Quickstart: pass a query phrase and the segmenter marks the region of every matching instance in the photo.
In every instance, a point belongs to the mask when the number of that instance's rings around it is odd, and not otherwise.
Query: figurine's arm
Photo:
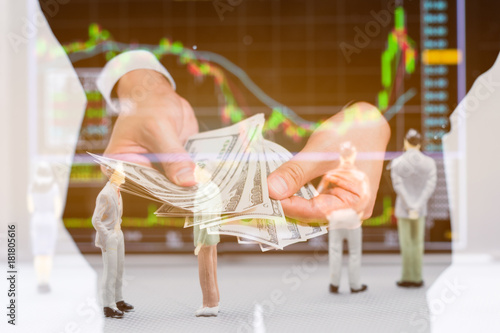
[[[416,203],[411,201],[409,196],[404,186],[403,179],[403,177],[398,174],[398,168],[392,168],[391,171],[391,177],[393,185],[393,187],[397,195],[401,197],[401,198],[409,209],[413,210],[417,208]]]
[[[417,203],[416,207],[419,208],[425,205],[432,195],[435,189],[437,181],[437,170],[435,162],[433,161],[431,170],[423,191],[418,200],[417,199]]]
[[[99,235],[100,240],[102,244],[102,248],[105,252],[106,242],[109,232],[104,225],[102,221],[105,217],[108,206],[111,204],[108,197],[102,193],[100,193],[97,198],[96,203],[96,207],[92,219],[92,224]]]

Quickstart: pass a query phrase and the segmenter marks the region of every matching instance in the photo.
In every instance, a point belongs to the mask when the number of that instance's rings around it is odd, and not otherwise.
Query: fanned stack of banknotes
[[[264,114],[259,114],[231,126],[193,135],[187,141],[185,148],[197,166],[208,176],[209,180],[191,187],[176,186],[157,170],[136,164],[91,154],[96,161],[113,172],[119,167],[127,179],[120,189],[126,192],[159,202],[164,203],[155,213],[158,217],[174,216],[185,217],[185,227],[199,226],[210,234],[215,234],[236,236],[241,244],[259,244],[262,250],[282,249],[286,246],[327,233],[326,226],[301,224],[300,222],[286,218],[280,202],[269,197],[267,182],[267,176],[281,165],[292,157],[291,153],[281,146],[262,137]],[[318,194],[312,184],[307,184],[294,195],[309,199]]]

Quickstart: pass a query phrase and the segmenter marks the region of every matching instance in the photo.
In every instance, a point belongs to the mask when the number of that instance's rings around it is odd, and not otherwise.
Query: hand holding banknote
[[[262,137],[262,130],[265,120],[263,114],[257,114],[228,127],[196,134],[189,137],[184,147],[198,168],[204,170],[210,178],[210,183],[213,188],[202,182],[190,187],[182,187],[171,182],[161,173],[153,168],[113,158],[91,154],[97,163],[101,164],[106,170],[121,170],[127,181],[120,187],[122,191],[164,204],[155,213],[158,217],[176,216],[185,218],[185,227],[207,228],[207,234],[237,236],[239,241],[259,244],[262,250],[278,249],[325,234],[327,229],[318,225],[303,225],[285,217],[280,202],[269,197],[266,177],[293,156],[283,147]],[[313,198],[318,192],[308,183],[299,189],[294,195],[307,199]],[[200,210],[209,215],[199,220]],[[196,193],[205,193],[201,197]]]
[[[192,108],[188,102],[177,94],[164,76],[155,71],[142,69],[129,72],[122,77],[117,85],[117,94],[120,102],[121,110],[113,130],[109,144],[104,155],[151,167],[151,161],[156,160],[160,162],[169,180],[180,186],[190,186],[196,184],[193,173],[195,166],[184,149],[184,145],[188,137],[198,132],[198,124]]]
[[[361,188],[359,184],[355,184],[339,178],[334,191],[330,194],[321,194],[309,200],[293,195],[305,184],[314,179],[337,167],[338,162],[332,155],[340,150],[340,144],[345,141],[349,141],[356,146],[361,154],[369,153],[368,158],[360,159],[357,163],[358,168],[368,176],[370,182],[371,200],[364,210],[363,220],[371,216],[379,185],[382,169],[384,154],[390,135],[390,128],[385,119],[375,106],[365,103],[356,103],[325,121],[311,136],[303,150],[289,161],[281,166],[268,177],[269,193],[271,198],[280,200],[286,216],[306,222],[327,222],[323,207],[328,206],[334,209],[340,209],[356,205],[359,200]]]
[[[167,178],[175,184],[182,186],[190,186],[195,184],[193,173],[195,165],[183,147],[188,137],[198,132],[198,125],[192,109],[188,102],[176,94],[166,79],[157,72],[149,70],[136,70],[124,75],[118,83],[117,90],[120,103],[127,106],[121,110],[105,154],[146,166],[151,166],[151,153],[162,163]],[[390,133],[387,123],[376,108],[366,103],[357,103],[330,118],[313,133],[305,148],[290,161],[281,166],[268,177],[270,198],[281,200],[285,215],[302,221],[317,222],[325,222],[326,218],[318,207],[326,205],[337,206],[355,204],[357,199],[356,191],[346,183],[339,183],[335,194],[321,195],[313,199],[308,199],[293,195],[309,181],[325,173],[336,166],[335,159],[331,156],[337,152],[341,141],[349,140],[358,147],[360,152],[379,153],[379,156],[359,161],[359,168],[369,176],[372,195],[372,201],[365,210],[364,219],[371,215],[381,174],[383,155]],[[145,86],[141,96],[134,96],[134,88]]]

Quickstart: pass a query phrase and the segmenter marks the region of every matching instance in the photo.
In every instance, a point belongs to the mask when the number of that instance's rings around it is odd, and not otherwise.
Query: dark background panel
[[[393,14],[389,24],[379,26],[379,31],[368,38],[368,42],[348,58],[342,53],[341,44],[356,45],[357,35],[376,20],[372,12],[382,15],[387,12],[391,2],[384,0],[323,1],[319,0],[246,0],[219,14],[212,1],[107,0],[93,1],[73,0],[61,6],[56,15],[45,13],[60,44],[88,40],[88,28],[91,23],[97,23],[104,29],[109,30],[114,40],[132,45],[143,44],[157,45],[161,38],[182,42],[185,46],[222,55],[238,66],[270,97],[290,107],[307,120],[319,120],[338,112],[347,102],[362,100],[375,104],[381,87],[381,56],[387,44],[387,37],[393,26]],[[496,16],[500,9],[500,3],[493,1],[466,1],[466,57],[467,89],[471,86],[474,80],[494,63],[500,48],[500,24]],[[415,42],[418,54],[414,73],[405,76],[399,92],[414,88],[416,94],[397,115],[390,119],[392,137],[388,147],[388,152],[402,152],[402,135],[410,128],[423,129],[422,65],[420,57],[422,37],[422,21],[421,8],[423,0],[396,1],[405,8],[408,34]],[[201,131],[222,126],[219,114],[220,96],[210,78],[194,79],[174,56],[166,56],[162,60],[177,82],[178,93],[190,101],[199,117]],[[131,244],[147,243],[148,236],[166,237],[167,233],[157,236],[161,228],[177,230],[186,246],[191,230],[168,226],[169,222],[151,220],[151,203],[125,194],[124,227],[142,233],[144,237],[130,236]],[[102,178],[84,184],[73,182],[69,190],[64,220],[79,219],[86,222],[92,214],[95,197],[104,183]],[[364,249],[381,250],[394,248],[394,220],[381,226],[365,227],[365,241],[372,244]],[[268,114],[272,111],[255,96],[231,73],[226,73],[246,113],[264,112]],[[427,241],[441,243],[447,231],[447,204],[432,204],[439,210],[435,218],[428,222]],[[389,199],[394,204],[394,195],[388,174],[384,172],[373,216],[380,216],[384,211],[384,200]],[[89,68],[100,69],[107,61],[102,53],[73,63],[83,77]],[[449,47],[456,47],[456,26],[464,22],[456,22],[456,1],[445,1],[448,5]],[[292,151],[298,151],[305,144],[307,137],[298,142],[277,131],[272,138]],[[449,78],[448,113],[458,104],[456,92],[456,74],[453,68]],[[82,228],[68,227],[70,231],[88,243],[94,230],[83,222]],[[440,173],[440,200],[446,201],[446,185]],[[439,151],[432,156],[443,165]],[[85,141],[76,154],[84,153]],[[164,251],[167,247],[163,245],[156,250]],[[235,239],[230,238],[223,241],[233,243]],[[439,148],[441,143],[438,138],[435,143]],[[149,251],[156,247],[144,246]],[[307,250],[307,246],[296,249]]]

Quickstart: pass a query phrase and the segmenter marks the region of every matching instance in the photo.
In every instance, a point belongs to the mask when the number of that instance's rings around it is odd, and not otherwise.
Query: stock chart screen
[[[74,66],[86,94],[87,102],[71,172],[64,223],[83,251],[98,251],[93,245],[95,234],[91,221],[96,196],[107,181],[100,168],[86,153],[102,154],[107,146],[117,115],[107,105],[97,89],[95,81],[106,62],[122,52],[138,49],[150,50],[175,78],[178,93],[192,105],[202,131],[230,125],[257,113],[265,113],[264,136],[284,146],[293,153],[300,151],[315,128],[324,120],[356,101],[366,101],[377,106],[391,125],[391,135],[384,166],[402,153],[404,135],[411,128],[421,131],[423,140],[422,150],[435,159],[438,167],[437,188],[430,201],[427,219],[426,248],[432,250],[449,250],[451,237],[448,197],[443,167],[441,138],[449,131],[449,116],[466,92],[470,79],[485,70],[479,55],[468,50],[488,44],[479,38],[469,41],[467,32],[484,29],[480,20],[466,29],[468,7],[464,1],[439,0],[371,1],[360,0],[342,1],[255,0],[239,1],[121,1],[118,9],[115,1],[73,1],[61,6],[58,15],[50,16],[50,9],[43,9],[52,29]],[[153,214],[159,207],[158,203],[124,194],[123,228],[129,252],[192,251],[192,230],[183,228],[184,218],[159,218]],[[394,208],[395,196],[388,171],[384,170],[373,215],[363,223],[365,251],[395,250],[398,246]],[[52,100],[53,112],[47,122],[53,136],[64,136],[64,115],[57,112],[57,101]],[[308,251],[327,238],[319,238],[307,243],[290,246],[291,251]],[[48,84],[64,84],[64,78],[58,72],[44,78]],[[234,240],[222,238],[221,248],[231,251]],[[251,246],[238,246],[238,250],[256,250]],[[467,67],[470,52],[473,66]],[[492,38],[487,31],[482,38]]]

